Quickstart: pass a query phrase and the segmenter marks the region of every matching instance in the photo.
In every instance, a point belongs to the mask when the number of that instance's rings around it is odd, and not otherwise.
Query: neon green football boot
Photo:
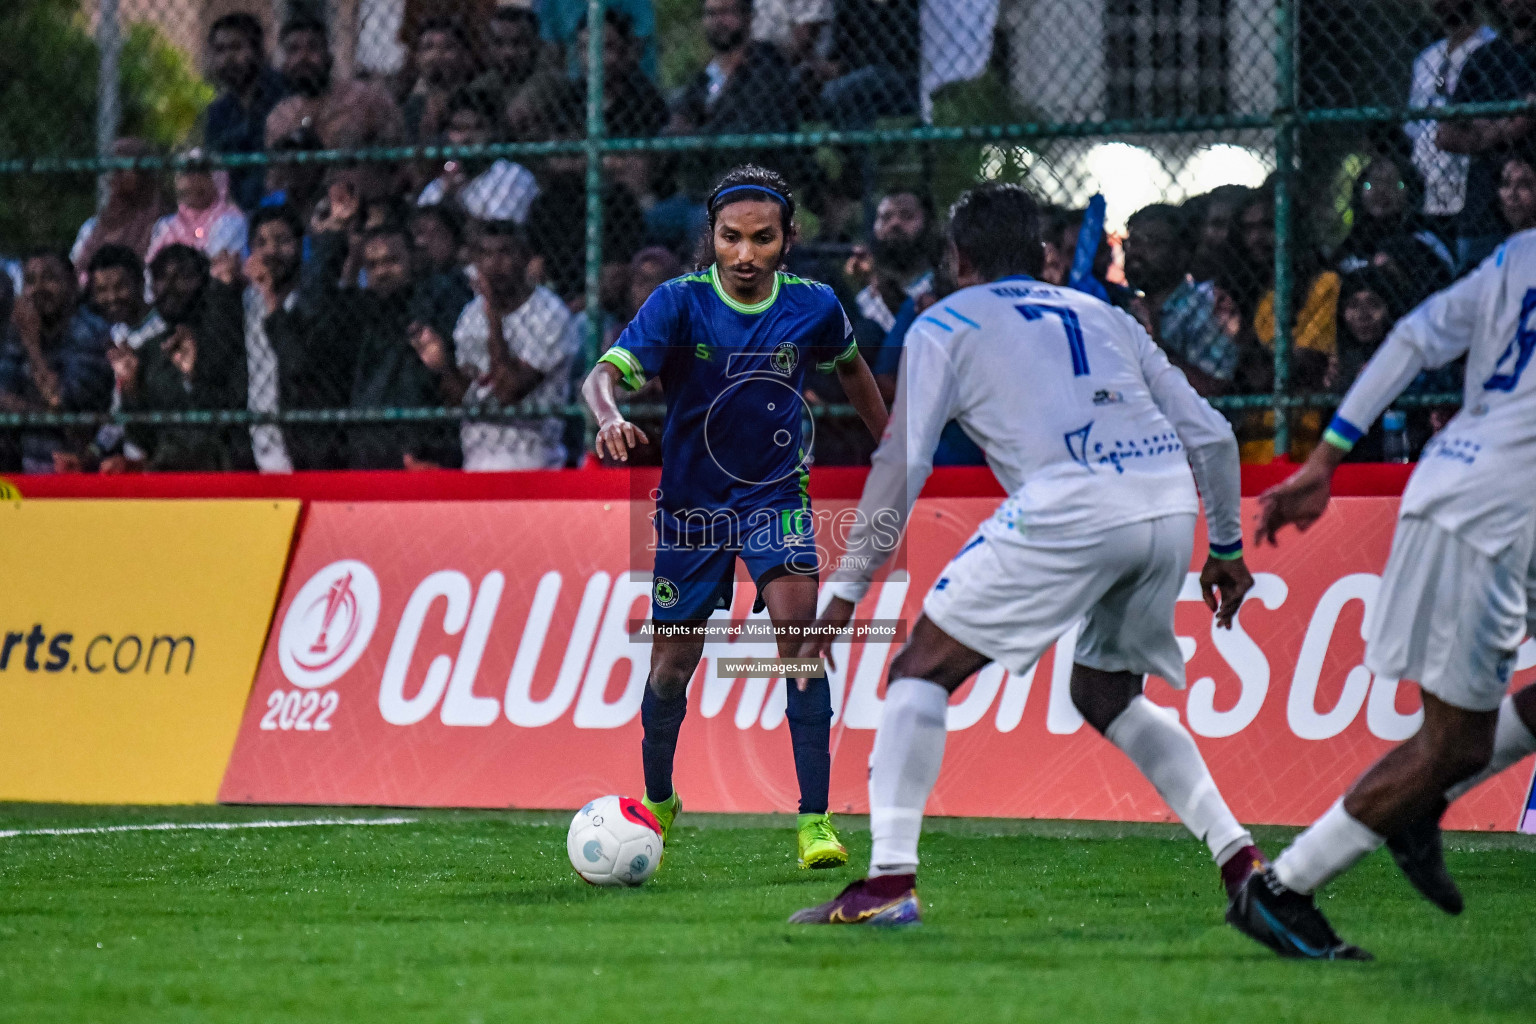
[[[682,808],[680,797],[675,790],[669,799],[658,803],[651,800],[647,795],[643,795],[641,802],[656,818],[661,827],[661,833],[664,849],[669,839],[670,829]]]
[[[801,868],[824,869],[844,866],[848,860],[847,850],[840,841],[833,827],[830,813],[800,814],[797,821],[798,843],[798,863]]]

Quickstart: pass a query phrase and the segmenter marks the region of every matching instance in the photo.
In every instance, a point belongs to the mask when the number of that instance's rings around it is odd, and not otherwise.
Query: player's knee
[[[1110,726],[1141,692],[1141,678],[1130,673],[1112,673],[1077,664],[1073,668],[1069,691],[1074,706],[1089,725],[1102,734],[1106,733]]]
[[[1536,735],[1536,682],[1526,686],[1515,694],[1513,702],[1515,710],[1522,722],[1532,733]],[[1536,635],[1536,626],[1531,629],[1532,635]]]
[[[1439,781],[1446,786],[1454,785],[1478,773],[1490,763],[1493,751],[1493,738],[1490,734],[1487,738],[1468,736],[1465,742],[1454,747],[1437,751],[1437,762]]]
[[[1126,705],[1110,706],[1101,699],[1094,699],[1073,691],[1072,696],[1073,705],[1084,720],[1100,734],[1105,734],[1114,721],[1124,709]]]
[[[685,672],[678,667],[663,664],[652,666],[647,683],[652,692],[664,700],[672,700],[685,693],[689,681],[692,675],[691,669]]]
[[[1485,768],[1493,756],[1497,714],[1467,711],[1447,704],[1426,692],[1423,725],[1409,743],[1416,747],[1422,760],[1422,768],[1438,785],[1449,786],[1468,778]]]
[[[1483,724],[1467,722],[1451,728],[1424,728],[1414,739],[1420,748],[1423,761],[1423,770],[1432,777],[1436,786],[1449,787],[1481,771],[1491,761],[1494,737],[1492,729],[1479,728]]]

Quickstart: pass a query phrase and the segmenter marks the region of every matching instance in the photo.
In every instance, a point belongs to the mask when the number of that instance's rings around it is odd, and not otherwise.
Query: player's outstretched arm
[[[620,378],[620,371],[610,363],[599,362],[584,381],[582,388],[583,399],[592,411],[598,426],[595,448],[599,456],[607,454],[617,461],[627,462],[629,449],[645,443],[650,439],[638,427],[624,418],[617,405],[615,388]]]
[[[1504,287],[1510,263],[1503,248],[1472,273],[1426,300],[1398,322],[1348,391],[1324,437],[1302,468],[1289,478],[1260,496],[1257,542],[1275,543],[1278,530],[1289,523],[1305,531],[1327,510],[1333,473],[1361,436],[1423,369],[1443,366],[1467,351],[1473,337],[1482,329],[1485,312]]]
[[[909,332],[900,370],[895,403],[872,462],[854,522],[846,540],[845,553],[830,574],[826,590],[830,600],[815,621],[819,631],[802,646],[801,657],[829,657],[833,634],[820,629],[846,627],[876,572],[898,546],[915,500],[932,470],[933,454],[944,425],[953,417],[958,384],[943,345],[920,323]]]
[[[879,441],[884,434],[888,421],[887,407],[872,372],[860,354],[851,359],[838,365],[837,370],[839,381],[844,391],[875,439]]]
[[[1255,543],[1262,546],[1266,542],[1275,546],[1278,531],[1286,525],[1293,525],[1300,531],[1306,531],[1321,517],[1330,501],[1332,476],[1347,453],[1344,449],[1326,440],[1318,444],[1302,467],[1281,483],[1265,491],[1259,498],[1260,509]]]

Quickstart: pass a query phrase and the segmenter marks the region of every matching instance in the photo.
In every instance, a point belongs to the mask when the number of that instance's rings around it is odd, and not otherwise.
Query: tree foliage
[[[0,8],[0,158],[87,157],[95,152],[99,53],[77,0],[2,0]],[[166,151],[186,141],[213,92],[192,67],[189,59],[150,24],[127,26],[120,59],[121,134],[143,137]],[[38,245],[66,245],[95,204],[95,176],[79,175],[18,175],[0,178],[0,251],[15,253]]]

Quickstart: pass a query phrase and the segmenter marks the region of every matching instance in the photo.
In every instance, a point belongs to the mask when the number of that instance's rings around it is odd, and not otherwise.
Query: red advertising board
[[[650,648],[629,630],[648,614],[650,562],[634,540],[645,511],[619,500],[312,503],[221,791],[224,802],[571,808],[601,793],[639,790],[639,714]],[[1254,823],[1300,824],[1313,820],[1372,759],[1417,729],[1417,688],[1374,676],[1362,666],[1362,625],[1390,545],[1396,498],[1344,498],[1304,537],[1289,533],[1283,548],[1249,552],[1257,584],[1232,632],[1214,631],[1191,574],[1176,617],[1191,685],[1181,693],[1154,679],[1146,692],[1188,724],[1237,816]],[[1169,821],[1172,815],[1127,759],[1080,721],[1067,695],[1073,630],[1033,669],[1019,677],[992,666],[951,699],[949,743],[931,814]],[[707,644],[679,745],[677,784],[691,810],[790,811],[797,803],[781,680],[718,678],[720,659],[773,655],[771,642],[746,637]],[[833,810],[864,811],[866,766],[893,644],[853,641],[835,650]],[[914,621],[924,592],[996,499],[924,498],[913,518],[904,570],[875,585],[859,617]],[[1528,781],[1522,769],[1484,786],[1451,810],[1449,828],[1513,829],[1518,825]],[[1513,687],[1536,678],[1536,643],[1523,646]],[[731,616],[747,621],[753,593],[741,582]]]

